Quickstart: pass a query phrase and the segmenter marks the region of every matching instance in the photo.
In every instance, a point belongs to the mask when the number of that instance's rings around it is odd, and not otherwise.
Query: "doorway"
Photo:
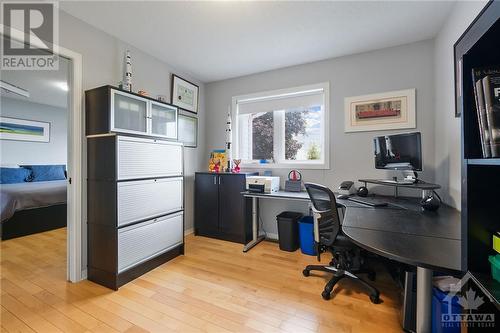
[[[67,182],[66,201],[66,220],[67,224],[66,241],[66,279],[73,282],[79,281],[86,278],[84,268],[82,264],[82,211],[83,199],[82,192],[83,188],[82,165],[83,126],[82,105],[82,76],[81,72],[82,66],[82,59],[80,54],[61,47],[56,47],[62,64],[66,63],[67,72],[66,80],[60,80],[53,85],[62,91],[66,91],[67,119],[65,182]],[[20,43],[24,40],[24,34],[11,28],[10,39]],[[58,166],[63,163],[46,161],[44,165]],[[9,71],[2,71],[1,78],[11,75],[11,79],[17,75],[6,74]],[[1,26],[0,37],[5,38],[3,26]],[[31,46],[38,47],[36,39],[30,39],[35,42]],[[50,143],[50,123],[49,125],[48,135]]]

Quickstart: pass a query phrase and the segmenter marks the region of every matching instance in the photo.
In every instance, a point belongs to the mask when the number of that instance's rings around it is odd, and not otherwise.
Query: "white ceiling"
[[[60,7],[66,12],[170,64],[175,68],[189,73],[203,81],[208,82],[345,55],[363,52],[433,38],[437,33],[447,17],[453,5],[451,1],[422,1],[304,2],[185,2],[89,1],[66,2],[60,1]]]
[[[2,70],[0,74],[0,79],[6,82],[29,91],[30,97],[26,98],[18,95],[7,92],[2,89],[0,94],[1,98],[10,98],[54,106],[66,109],[68,108],[68,92],[62,89],[61,86],[68,83],[69,67],[69,60],[63,58],[59,58],[59,70],[41,70],[37,71],[31,70]]]

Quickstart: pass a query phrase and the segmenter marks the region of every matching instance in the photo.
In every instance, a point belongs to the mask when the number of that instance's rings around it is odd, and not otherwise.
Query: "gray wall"
[[[83,59],[83,89],[85,90],[108,84],[117,85],[122,79],[123,57],[126,49],[131,50],[133,73],[133,91],[146,90],[150,95],[155,97],[160,94],[165,95],[170,99],[170,92],[171,74],[175,73],[199,85],[200,89],[198,148],[185,148],[185,173],[186,177],[185,196],[185,226],[187,230],[193,227],[194,205],[194,172],[202,168],[206,161],[204,157],[205,117],[204,99],[205,91],[204,85],[188,73],[179,72],[167,65],[168,59],[160,60],[141,51],[112,36],[85,23],[66,13],[60,11],[60,45],[81,54]],[[86,224],[84,223],[82,240],[84,255],[82,266],[86,269]],[[84,147],[83,158],[83,166],[86,167],[86,147]],[[83,193],[83,198],[86,198],[86,184]],[[86,212],[86,202],[82,210]],[[86,170],[84,170],[84,180],[86,177]]]
[[[206,109],[208,116],[205,122],[207,145],[204,156],[205,160],[212,149],[224,147],[224,127],[227,110],[233,96],[264,91],[330,81],[330,170],[303,170],[304,180],[322,183],[335,189],[342,180],[356,180],[361,177],[388,178],[392,176],[389,172],[375,169],[373,161],[372,140],[374,136],[398,132],[407,132],[412,130],[351,133],[344,133],[344,97],[412,88],[416,88],[417,120],[417,130],[422,131],[424,167],[421,178],[427,181],[434,181],[435,153],[433,59],[434,52],[433,41],[424,41],[406,45],[291,67],[207,84],[206,89]],[[298,209],[296,203],[266,201],[260,206],[265,230],[271,234],[276,233],[275,215],[285,209]],[[289,169],[273,170],[273,173],[282,177],[282,186]],[[307,206],[302,204],[301,210],[307,212]],[[385,191],[378,187],[376,191]]]
[[[62,108],[15,99],[2,96],[0,99],[1,116],[30,120],[50,122],[50,143],[6,140],[1,141],[1,165],[28,164],[67,164],[67,136],[68,114],[66,109]]]
[[[436,171],[436,181],[443,186],[442,193],[444,194],[443,199],[449,204],[460,209],[461,195],[461,130],[460,119],[454,117],[455,104],[454,99],[454,78],[453,45],[488,1],[477,1],[475,2],[457,2],[454,8],[440,32],[435,39],[435,69],[434,78],[436,90],[435,103],[435,129],[436,147],[435,151]]]

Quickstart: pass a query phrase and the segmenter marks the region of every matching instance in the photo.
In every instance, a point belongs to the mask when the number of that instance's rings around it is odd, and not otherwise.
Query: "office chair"
[[[309,276],[311,271],[321,271],[331,273],[334,275],[326,285],[322,294],[323,299],[328,300],[334,287],[338,281],[344,278],[348,278],[359,282],[368,289],[370,300],[375,304],[380,303],[379,294],[378,290],[355,274],[368,274],[368,278],[373,281],[375,278],[375,272],[371,270],[362,268],[363,260],[360,254],[361,250],[349,240],[346,236],[342,234],[339,215],[337,209],[336,199],[332,191],[328,188],[321,185],[310,183],[304,183],[313,206],[313,212],[315,213],[314,226],[314,236],[317,256],[319,261],[321,252],[330,251],[333,257],[329,265],[308,265],[303,271],[304,276]]]

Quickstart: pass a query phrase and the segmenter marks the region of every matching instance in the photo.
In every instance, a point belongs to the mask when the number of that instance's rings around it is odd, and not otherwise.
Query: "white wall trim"
[[[68,179],[71,179],[71,184],[68,184],[67,241],[67,279],[72,282],[77,282],[83,279],[82,262],[82,189],[83,185],[82,164],[83,124],[82,99],[82,58],[81,54],[65,48],[55,45],[58,55],[70,59],[72,63],[69,80],[70,94],[69,126],[68,127]],[[0,35],[6,36],[6,31],[10,31],[10,37],[15,40],[24,43],[25,39],[25,33],[21,31],[10,28],[6,30],[4,25],[0,23]],[[29,41],[34,41],[32,45],[38,47],[44,47],[43,43],[36,38],[30,38]]]
[[[185,237],[186,236],[190,234],[194,233],[194,228],[189,228],[188,230],[187,228],[184,232]]]

